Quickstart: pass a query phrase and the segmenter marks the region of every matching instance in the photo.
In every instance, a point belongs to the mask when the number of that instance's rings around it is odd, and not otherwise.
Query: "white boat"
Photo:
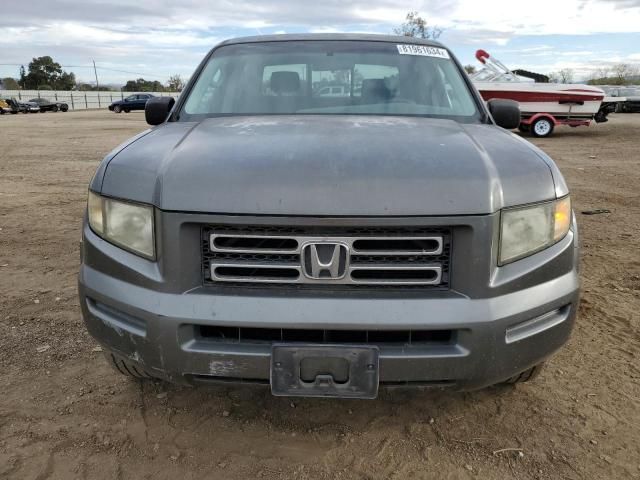
[[[557,118],[583,118],[591,120],[598,112],[605,97],[604,92],[600,89],[584,85],[571,84],[533,83],[520,82],[516,83],[498,82],[475,82],[485,102],[495,98],[511,99],[519,102],[523,118],[542,112],[550,114]]]
[[[591,121],[606,122],[610,110],[604,102],[606,93],[601,89],[590,85],[575,84],[538,83],[531,81],[525,81],[483,50],[478,50],[475,57],[485,66],[470,77],[485,101],[493,99],[511,99],[519,102],[522,115],[521,131],[531,131],[537,136],[547,136],[551,134],[555,125],[564,124],[572,126],[589,125]]]

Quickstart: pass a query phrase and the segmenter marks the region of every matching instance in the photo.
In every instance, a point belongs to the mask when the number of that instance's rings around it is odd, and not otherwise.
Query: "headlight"
[[[151,259],[155,258],[153,206],[131,203],[100,196],[89,191],[88,202],[88,213],[89,223],[94,232],[106,240],[132,252]]]
[[[550,246],[562,239],[568,233],[571,223],[571,205],[569,195],[558,200],[532,206],[506,209],[501,212],[501,230],[499,252],[499,264],[503,265],[532,254]]]

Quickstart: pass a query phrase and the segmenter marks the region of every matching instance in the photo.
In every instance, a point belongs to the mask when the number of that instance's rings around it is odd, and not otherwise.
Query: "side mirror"
[[[147,123],[151,125],[158,125],[164,122],[175,103],[175,99],[172,97],[152,97],[145,103],[145,118]]]
[[[488,109],[497,125],[506,129],[515,129],[520,125],[521,119],[521,113],[519,107],[519,103],[516,101],[504,99],[492,99],[487,102]]]

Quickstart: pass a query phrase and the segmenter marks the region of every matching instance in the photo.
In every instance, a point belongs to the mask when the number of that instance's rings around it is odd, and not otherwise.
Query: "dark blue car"
[[[133,110],[144,110],[146,103],[150,98],[154,97],[154,95],[146,93],[148,94],[133,94],[129,96],[122,100],[114,101],[108,108],[115,113],[119,113],[123,111],[127,113]]]

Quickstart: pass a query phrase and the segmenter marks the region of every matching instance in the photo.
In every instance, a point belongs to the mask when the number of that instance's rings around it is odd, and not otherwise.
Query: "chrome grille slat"
[[[210,250],[213,252],[238,253],[255,253],[276,254],[299,253],[299,244],[293,248],[262,248],[258,246],[251,249],[247,248],[221,247],[215,243],[220,239],[228,239],[241,238],[244,240],[249,240],[254,239],[259,242],[260,241],[270,240],[274,239],[279,240],[289,240],[293,238],[290,236],[264,235],[245,235],[215,234],[216,233],[210,235]]]
[[[360,254],[365,255],[438,255],[442,253],[443,249],[443,241],[442,237],[413,236],[403,237],[396,237],[386,236],[384,237],[356,237],[351,243],[351,254],[356,255]],[[355,246],[355,243],[364,240],[371,242],[372,241],[378,241],[382,242],[387,241],[393,242],[398,240],[403,241],[431,241],[436,243],[437,247],[432,249],[422,250],[403,249],[401,250],[387,249],[383,250],[367,249],[360,249]]]
[[[385,265],[370,265],[363,264],[355,267],[351,265],[349,274],[352,283],[359,284],[384,284],[407,285],[436,285],[441,282],[442,274],[442,268],[438,265],[397,265],[393,266]],[[392,278],[361,280],[354,278],[353,273],[366,270],[406,272],[429,272],[435,275],[433,279],[394,279]]]
[[[296,283],[298,278],[302,275],[300,266],[292,265],[283,265],[268,263],[225,263],[215,264],[211,262],[211,280],[219,282],[232,282],[245,281],[255,283]],[[296,271],[296,276],[289,277],[269,274],[272,270],[279,271]],[[221,273],[226,269],[236,271],[246,271],[247,275],[235,274],[232,273],[226,274]],[[253,274],[249,273],[253,270]]]
[[[203,271],[205,284],[237,284],[288,284],[306,286],[351,286],[355,287],[374,286],[417,286],[447,288],[449,280],[450,247],[451,237],[449,228],[439,227],[419,230],[414,228],[369,227],[365,229],[356,227],[310,228],[291,228],[276,226],[259,226],[254,229],[250,226],[223,225],[203,228]],[[307,266],[303,266],[303,250],[307,244],[320,244],[328,242],[348,246],[346,273],[342,278],[311,278]]]

